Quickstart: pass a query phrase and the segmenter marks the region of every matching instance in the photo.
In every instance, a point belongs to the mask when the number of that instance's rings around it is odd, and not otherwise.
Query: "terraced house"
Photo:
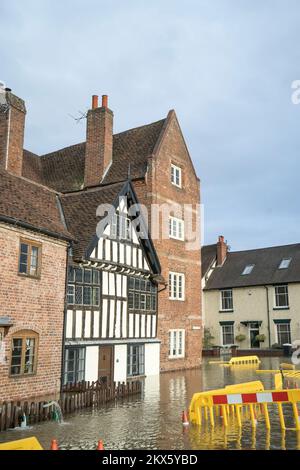
[[[300,301],[300,244],[287,245],[233,252],[229,251],[222,235],[216,244],[204,246],[202,250],[203,284],[205,322],[205,327],[209,329],[215,345],[229,346],[236,343],[241,349],[268,348],[274,345],[282,345],[300,339],[300,319],[299,315]]]
[[[2,184],[6,184],[6,192],[1,192],[1,215],[5,228],[2,246],[3,256],[16,258],[16,264],[9,258],[11,276],[7,275],[1,286],[0,314],[2,347],[1,380],[13,385],[12,397],[22,391],[28,397],[28,391],[21,386],[29,378],[39,384],[32,392],[39,394],[47,374],[47,392],[58,391],[61,368],[63,383],[84,379],[123,380],[132,376],[156,374],[163,370],[198,366],[201,360],[201,321],[200,290],[193,289],[192,282],[200,278],[200,246],[189,252],[185,249],[186,229],[184,220],[169,214],[167,221],[168,233],[166,238],[150,239],[145,219],[139,212],[137,224],[129,209],[139,201],[149,209],[149,232],[153,223],[151,209],[153,203],[177,202],[190,204],[193,212],[198,213],[199,184],[174,111],[170,111],[167,118],[151,124],[113,135],[113,112],[108,108],[107,97],[103,96],[102,105],[98,107],[98,98],[94,95],[91,109],[87,113],[87,138],[85,142],[42,156],[23,149],[25,118],[25,103],[6,88],[0,94],[0,160]],[[113,205],[109,217],[97,216],[95,211],[103,204]],[[13,250],[7,251],[8,224],[15,234]],[[11,381],[12,365],[22,373],[22,379]],[[18,286],[18,295],[13,295],[14,283]],[[97,229],[99,222],[103,222],[101,234]],[[47,372],[42,357],[47,356]],[[21,332],[16,339],[12,336],[17,331]],[[53,243],[52,251],[45,248]]]

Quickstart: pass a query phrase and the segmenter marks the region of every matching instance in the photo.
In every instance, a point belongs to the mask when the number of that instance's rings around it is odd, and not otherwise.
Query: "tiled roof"
[[[229,252],[223,265],[214,269],[207,282],[205,289],[221,289],[225,288],[254,286],[296,282],[300,282],[300,244],[287,245],[235,252]],[[290,266],[286,269],[279,269],[280,261],[291,258]],[[255,265],[249,275],[242,275],[243,270],[248,265]]]
[[[63,223],[60,212],[58,197],[55,192],[38,184],[30,182],[24,178],[14,176],[3,170],[0,170],[0,220],[23,226],[28,226],[56,236],[68,239],[73,239],[72,235],[68,232]]]
[[[85,255],[86,250],[96,233],[97,222],[101,219],[95,215],[99,204],[113,204],[124,185],[124,183],[118,183],[105,186],[101,186],[67,194],[61,196],[61,201],[65,218],[69,231],[76,235],[76,242],[73,247],[73,255],[75,259],[79,259],[86,256]]]
[[[27,151],[24,151],[23,168],[23,174],[24,176],[61,192],[66,192],[75,191],[82,189],[84,178],[85,142],[83,142],[39,157]],[[139,178],[144,176],[147,168],[147,159],[152,153],[164,125],[165,119],[159,121],[119,133],[113,136],[113,162],[104,179],[103,184],[117,182],[126,180],[128,176],[128,168],[130,163],[130,174],[132,179]]]
[[[216,258],[217,256],[217,244],[213,244],[211,245],[206,245],[201,248],[201,264],[202,276],[203,278],[206,274],[211,265]]]

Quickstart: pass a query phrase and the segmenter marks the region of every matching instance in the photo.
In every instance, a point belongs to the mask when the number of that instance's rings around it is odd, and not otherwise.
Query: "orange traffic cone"
[[[103,441],[101,440],[98,441],[97,449],[95,450],[102,450],[100,451],[104,450]]]
[[[187,413],[185,410],[182,413],[182,422],[183,426],[188,426],[189,424]]]
[[[59,450],[58,444],[56,439],[52,439],[51,443],[50,450]]]

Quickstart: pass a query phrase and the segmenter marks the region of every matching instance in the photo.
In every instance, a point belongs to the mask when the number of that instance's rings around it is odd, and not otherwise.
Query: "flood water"
[[[56,438],[61,449],[95,449],[98,440],[102,439],[106,449],[179,449],[300,449],[300,435],[296,431],[288,430],[284,433],[280,429],[277,411],[270,411],[271,431],[266,430],[263,417],[258,416],[258,424],[255,432],[252,431],[249,419],[244,419],[242,431],[238,430],[233,421],[226,432],[219,418],[213,431],[206,422],[201,428],[194,426],[183,428],[181,421],[182,410],[187,409],[193,393],[205,390],[224,387],[225,385],[261,379],[266,389],[273,388],[273,375],[256,375],[255,368],[225,368],[221,366],[208,364],[208,359],[204,359],[202,368],[197,370],[165,373],[160,376],[146,379],[143,396],[132,397],[116,404],[109,404],[104,408],[92,410],[87,409],[73,415],[67,415],[63,424],[52,422],[41,423],[28,429],[9,430],[0,434],[0,442],[36,436],[44,448],[48,450],[51,439]],[[283,360],[279,358],[263,358],[260,369],[276,369]],[[285,414],[287,427],[294,427],[291,410],[287,409]]]

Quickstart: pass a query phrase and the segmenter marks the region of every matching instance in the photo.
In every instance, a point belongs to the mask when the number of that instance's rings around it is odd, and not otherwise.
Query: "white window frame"
[[[233,289],[224,289],[220,290],[220,311],[223,312],[232,312],[234,310],[233,305]],[[232,304],[231,308],[226,309],[224,308],[223,307],[223,293],[225,293],[226,292],[231,292],[231,304]]]
[[[183,273],[173,272],[169,272],[169,299],[171,300],[175,300],[184,301],[185,299],[185,274]]]
[[[221,345],[224,346],[228,346],[234,344],[234,340],[235,333],[234,328],[234,324],[229,324],[231,325],[220,325],[220,329]],[[223,331],[223,327],[230,327],[232,328],[233,342],[233,343],[228,343],[224,344],[223,338],[224,340]]]
[[[178,166],[174,164],[171,164],[171,184],[179,188],[182,188],[182,169]],[[177,182],[178,179],[178,184]]]
[[[285,322],[287,323],[279,323],[275,324],[276,341],[279,344],[281,344],[279,340],[279,334],[278,327],[283,325],[288,326],[288,333],[290,338],[290,342],[288,343],[291,343],[291,326],[290,322]]]
[[[169,358],[171,359],[184,358],[185,356],[185,330],[183,329],[171,329],[173,330],[169,330]],[[181,336],[181,353],[179,347],[180,345],[180,334]]]
[[[282,284],[284,285],[280,285],[274,286],[274,308],[277,309],[285,309],[289,308],[289,298],[288,285],[286,284]],[[286,295],[287,297],[287,304],[285,305],[279,306],[281,305],[277,305],[277,299],[279,295]],[[284,294],[277,294],[277,289],[284,287],[286,288],[286,293]]]
[[[179,240],[184,241],[184,220],[171,216],[169,218],[169,237],[175,239]]]

